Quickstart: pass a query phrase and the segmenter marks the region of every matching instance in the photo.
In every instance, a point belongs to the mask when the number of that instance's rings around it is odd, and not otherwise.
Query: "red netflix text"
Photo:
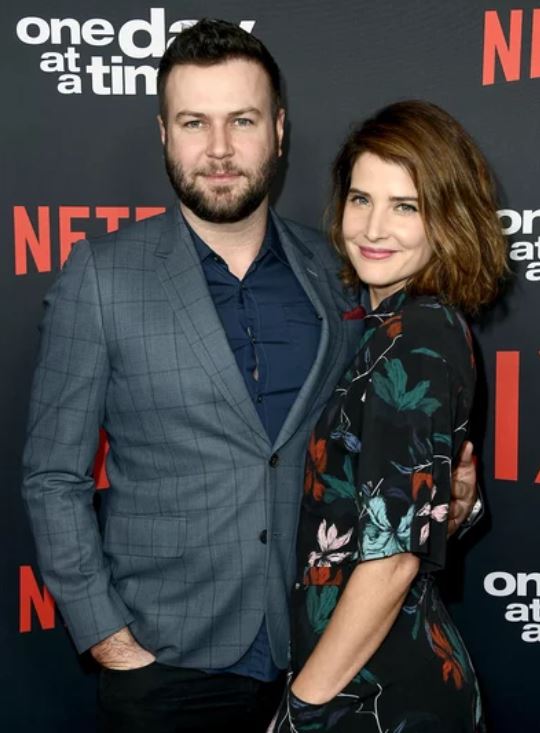
[[[495,374],[494,438],[494,478],[499,480],[518,481],[519,475],[519,429],[520,407],[520,351],[498,351],[496,355]],[[540,483],[540,470],[536,475],[534,483]]]
[[[46,630],[55,628],[55,603],[46,586],[40,589],[32,567],[28,565],[24,565],[19,568],[19,631],[23,634],[32,630],[32,623],[35,618],[41,628]]]
[[[484,17],[484,30],[482,80],[483,85],[491,85],[495,83],[497,61],[505,82],[519,81],[522,74],[522,67],[527,68],[529,78],[540,78],[540,8],[531,10],[530,23],[528,15],[524,18],[524,11],[520,9],[511,10],[508,16],[496,10],[486,11]],[[528,35],[530,28],[530,54],[526,54],[524,40]]]
[[[87,237],[86,226],[90,224],[94,233],[96,219],[103,224],[103,233],[116,231],[122,223],[126,223],[131,220],[139,221],[164,212],[165,207],[89,206],[66,206],[52,207],[43,205],[35,207],[13,206],[14,257],[15,275],[26,275],[30,271],[41,273],[50,272],[53,268],[53,260],[60,268],[67,258],[74,243]]]

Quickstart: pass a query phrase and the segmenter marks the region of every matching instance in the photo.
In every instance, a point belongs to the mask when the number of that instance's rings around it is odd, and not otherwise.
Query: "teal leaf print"
[[[373,384],[376,394],[385,402],[399,411],[412,410],[417,409],[430,416],[442,405],[437,399],[426,397],[430,384],[429,380],[422,380],[411,390],[407,391],[407,374],[400,359],[390,359],[385,364],[387,378],[378,373],[373,373]]]
[[[319,635],[323,633],[328,623],[331,614],[337,603],[337,599],[339,588],[335,586],[309,586],[307,590],[307,612],[310,623],[315,633]]]
[[[441,406],[441,402],[434,398],[427,398],[422,400],[418,407],[421,411],[430,416]]]
[[[454,319],[452,314],[450,310],[447,308],[443,306],[443,311],[450,325],[454,326]]]
[[[418,638],[418,634],[420,629],[421,619],[421,615],[418,609],[415,615],[415,620],[414,625],[412,631],[412,638],[416,641]]]
[[[347,455],[344,461],[343,468],[345,475],[348,481],[352,484],[354,484],[354,478],[351,457]]]
[[[375,332],[377,328],[370,328],[365,331],[361,339],[358,348],[358,352],[367,343]]]
[[[354,485],[350,482],[341,480],[329,474],[322,474],[322,478],[325,483],[326,489],[323,498],[325,503],[331,503],[331,502],[341,498],[346,499],[355,499],[356,494]]]
[[[411,353],[416,354],[421,354],[435,358],[439,358],[442,359],[443,357],[437,352],[425,347],[421,347],[412,350]]]
[[[447,434],[437,433],[433,433],[433,438],[434,442],[438,442],[450,446],[452,445],[451,436]]]
[[[415,409],[421,402],[424,398],[429,388],[430,384],[429,380],[422,380],[411,390],[402,395],[400,409]]]
[[[321,478],[325,481],[326,489],[324,496],[324,502],[329,503],[340,498],[351,499],[355,499],[356,495],[356,491],[351,458],[348,454],[343,461],[343,470],[346,478],[346,482],[328,474],[323,474]]]
[[[410,550],[410,530],[415,511],[415,506],[411,505],[406,513],[402,517],[396,530],[392,525],[387,516],[385,500],[381,497],[373,497],[364,504],[367,510],[367,519],[365,523],[362,539],[362,558],[366,560],[389,556]]]
[[[366,668],[364,666],[354,678],[353,681],[357,683],[365,682],[374,686],[378,686],[379,682],[378,678],[373,674]]]

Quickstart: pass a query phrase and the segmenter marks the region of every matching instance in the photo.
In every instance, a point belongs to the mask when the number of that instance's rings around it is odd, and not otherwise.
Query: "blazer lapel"
[[[308,412],[311,404],[319,391],[319,386],[326,375],[329,354],[337,352],[335,346],[340,332],[339,328],[330,329],[330,322],[336,314],[331,312],[336,307],[330,301],[327,305],[321,295],[328,286],[325,272],[320,269],[311,252],[272,211],[271,213],[283,247],[291,267],[317,312],[321,317],[321,333],[316,357],[308,376],[287,416],[274,445],[274,449],[284,444],[296,431]]]
[[[269,442],[268,436],[261,422],[250,397],[212,300],[201,265],[188,230],[178,210],[175,206],[167,212],[161,237],[155,252],[159,262],[156,270],[159,278],[187,339],[205,371],[233,409],[239,412],[252,429]]]

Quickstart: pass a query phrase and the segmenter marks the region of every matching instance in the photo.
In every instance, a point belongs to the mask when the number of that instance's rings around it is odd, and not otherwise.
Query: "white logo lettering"
[[[537,229],[540,233],[540,209],[527,209],[520,211],[509,209],[500,209],[498,213],[502,226],[503,233],[509,237],[516,235],[532,235],[533,239],[510,241],[510,250],[509,255],[510,259],[516,262],[528,262],[524,274],[526,280],[533,282],[540,282],[540,235],[535,238],[533,233],[535,225],[538,219]]]
[[[138,18],[128,20],[116,30],[111,22],[103,18],[92,18],[81,22],[74,18],[53,18],[47,19],[36,16],[21,17],[16,26],[16,33],[20,42],[32,46],[42,46],[48,43],[52,48],[43,52],[40,57],[39,66],[41,71],[48,74],[57,74],[57,91],[63,95],[80,94],[87,90],[99,96],[114,95],[133,95],[140,93],[155,96],[157,71],[154,64],[134,65],[125,62],[124,58],[137,60],[146,59],[159,59],[176,35],[197,23],[196,19],[176,20],[168,25],[164,8],[150,8],[149,19]],[[117,46],[108,57],[85,53],[86,48],[111,46]],[[242,20],[239,25],[246,32],[251,33],[256,22],[252,20]]]
[[[506,597],[510,596],[530,600],[530,602],[512,602],[507,604],[503,618],[510,623],[522,623],[521,640],[528,643],[540,642],[540,573],[536,572],[532,573],[519,572],[514,575],[504,571],[493,571],[484,577],[484,590],[490,595],[496,597]]]

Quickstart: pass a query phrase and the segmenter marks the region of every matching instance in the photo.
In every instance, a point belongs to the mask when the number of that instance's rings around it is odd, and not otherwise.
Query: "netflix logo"
[[[519,429],[520,407],[520,351],[515,351],[496,351],[495,374],[494,438],[494,478],[499,480],[516,481],[520,478],[519,473]],[[540,483],[540,469],[534,479],[534,483]],[[531,479],[526,477],[526,481]]]
[[[495,10],[486,11],[484,17],[484,27],[482,81],[482,85],[492,85],[496,82],[497,70],[502,73],[502,78],[507,82],[519,81],[524,73],[531,79],[540,77],[540,7],[529,12],[521,9],[514,9],[508,13]],[[530,37],[530,51],[528,54],[526,42]]]
[[[87,238],[87,232],[90,227],[94,236],[116,231],[121,225],[130,221],[139,221],[165,212],[165,207],[138,206],[134,207],[120,206],[38,206],[32,209],[22,205],[13,207],[14,261],[14,270],[16,275],[26,275],[30,272],[46,273],[57,267],[61,267],[67,258],[75,242]]]
[[[39,585],[32,567],[27,564],[19,567],[19,633],[26,633],[32,631],[34,620],[42,630],[49,630],[55,628],[56,622],[56,608],[54,600],[46,587]]]

